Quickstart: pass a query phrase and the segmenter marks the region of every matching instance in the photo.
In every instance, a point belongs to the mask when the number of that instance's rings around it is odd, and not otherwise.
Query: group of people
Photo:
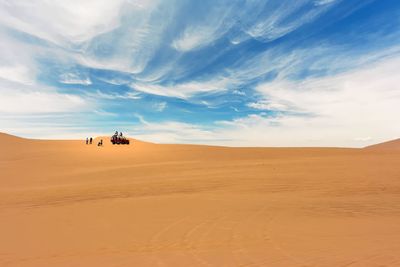
[[[111,142],[114,144],[128,144],[129,146],[129,139],[122,135],[124,134],[121,132],[116,131],[114,135],[111,138]],[[91,137],[87,137],[86,140],[86,145],[92,144],[93,142],[93,138]],[[103,146],[103,140],[101,139],[97,144],[97,146]]]
[[[91,136],[90,138],[86,138],[86,145],[91,144],[92,144],[93,140],[93,139]]]
[[[117,130],[113,136],[118,137],[118,136],[121,137],[123,136],[122,132],[117,133],[119,132]]]
[[[93,139],[91,136],[90,138],[86,138],[86,145],[90,144],[91,145],[93,141]],[[97,145],[100,146],[104,145],[103,144],[103,140],[101,139],[98,143]]]

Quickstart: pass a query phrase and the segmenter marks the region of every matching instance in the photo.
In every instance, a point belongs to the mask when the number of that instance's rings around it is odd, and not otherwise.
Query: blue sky
[[[17,1],[0,0],[0,131],[33,138],[84,138],[90,135],[108,135],[118,129],[133,137],[159,143],[194,143],[239,146],[344,146],[359,147],[400,136],[400,2],[395,0],[252,0],[244,1],[222,0],[188,1],[127,0]]]

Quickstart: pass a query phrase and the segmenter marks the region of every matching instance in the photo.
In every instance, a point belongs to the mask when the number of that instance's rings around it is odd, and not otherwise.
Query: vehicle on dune
[[[121,132],[119,135],[117,131],[111,138],[110,140],[113,145],[121,145],[119,144],[123,145],[125,144],[129,145],[130,144],[130,140],[124,136],[123,136]]]

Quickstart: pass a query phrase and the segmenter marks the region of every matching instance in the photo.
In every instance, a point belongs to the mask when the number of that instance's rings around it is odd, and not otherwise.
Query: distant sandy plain
[[[52,266],[78,267],[99,266],[306,266],[364,267],[369,266],[400,266],[400,140],[361,149],[329,148],[234,148],[188,145],[159,145],[133,140],[130,146],[114,146],[104,137],[104,147],[85,145],[84,141],[45,141],[24,139],[0,133],[0,266]]]

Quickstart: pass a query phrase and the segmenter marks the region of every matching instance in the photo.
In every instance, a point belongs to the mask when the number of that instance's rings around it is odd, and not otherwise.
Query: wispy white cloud
[[[129,132],[130,135],[134,136],[139,139],[159,143],[205,143],[215,141],[215,136],[212,131],[204,129],[204,127],[193,124],[174,121],[158,122],[159,123],[145,121],[142,116],[140,120],[143,124],[139,127],[137,127]]]
[[[44,113],[71,112],[80,112],[89,110],[94,107],[82,98],[77,96],[52,92],[36,91],[32,90],[26,91],[20,91],[0,89],[1,98],[0,99],[0,115],[3,113],[21,114]]]
[[[53,52],[57,54],[57,49],[48,49],[34,43],[17,41],[13,36],[9,36],[5,30],[0,27],[0,35],[1,39],[0,46],[0,109],[0,115],[7,114],[30,114],[66,112],[70,111],[74,113],[90,110],[94,105],[80,96],[57,92],[56,88],[40,83],[37,77],[39,73],[38,66],[35,58],[44,53],[54,56]],[[3,2],[0,5],[7,4]]]
[[[194,94],[203,92],[222,91],[227,90],[232,83],[234,82],[229,79],[222,77],[214,80],[198,81],[189,82],[172,85],[160,85],[156,84],[134,83],[131,84],[131,87],[136,90],[151,94],[173,97],[184,98],[188,98]]]
[[[152,106],[155,111],[160,112],[164,111],[167,107],[167,102],[163,101],[165,102],[162,102],[154,103]]]
[[[67,73],[60,75],[60,82],[66,84],[76,84],[87,85],[91,85],[92,83],[89,77],[81,77],[81,75],[74,73]]]
[[[342,0],[315,0],[314,3],[317,6],[326,5],[341,1]]]
[[[246,94],[244,91],[236,89],[237,90],[233,90],[232,93],[232,94],[236,95],[245,96]]]
[[[266,100],[259,100],[261,101],[247,103],[247,106],[258,110],[262,110],[279,111],[286,111],[290,109],[289,107],[282,103],[277,102],[273,102]]]
[[[182,36],[180,38],[173,41],[172,46],[177,50],[185,52],[188,51],[198,48],[199,48],[212,42],[216,37],[215,28],[213,27],[201,27],[203,28],[197,27],[199,28],[192,28],[186,29]]]
[[[172,43],[172,47],[179,51],[185,52],[198,49],[210,44],[225,34],[235,23],[233,19],[234,4],[228,5],[215,4],[210,7],[199,20],[196,20],[190,24],[190,19],[189,21],[189,25],[187,25],[179,37],[175,39]]]
[[[121,6],[119,14],[120,25],[116,29],[87,40],[82,47],[81,53],[76,56],[76,60],[81,64],[89,67],[126,72],[137,74],[142,73],[149,63],[153,58],[155,53],[160,47],[165,46],[163,38],[169,24],[174,18],[174,9],[168,4],[158,0],[144,1],[129,1],[125,0]]]
[[[0,79],[4,80],[23,84],[27,85],[31,85],[35,83],[36,77],[38,71],[34,59],[34,55],[40,54],[42,51],[40,48],[32,44],[20,42],[9,36],[5,30],[0,26]]]
[[[0,79],[7,80],[12,82],[16,82],[26,84],[28,85],[33,84],[34,79],[33,75],[34,75],[32,71],[25,66],[21,65],[15,65],[13,66],[0,66]]]
[[[136,100],[141,99],[140,93],[135,92],[119,93],[106,93],[99,91],[101,90],[97,90],[93,93],[86,93],[86,95],[92,98],[105,99],[110,100],[127,99]]]
[[[0,2],[0,23],[9,27],[38,37],[59,44],[67,44],[86,40],[103,32],[109,31],[119,25],[118,16],[121,6],[124,1],[118,0],[114,1],[100,0],[95,0],[79,1],[75,0],[67,1],[35,1],[23,0],[21,1],[4,1]]]
[[[273,9],[268,13],[261,15],[259,19],[254,24],[244,29],[247,34],[254,38],[264,41],[272,41],[285,35],[312,21],[329,9],[331,6],[324,3],[317,4],[312,8],[303,9],[310,2],[305,0],[291,2],[289,6],[287,2],[282,1]],[[296,14],[296,17],[291,15]],[[328,1],[333,3],[335,1]]]
[[[317,18],[332,7],[338,0],[322,0],[316,1],[310,6],[310,0],[300,0],[288,3],[284,1],[249,1],[240,5],[235,2],[229,2],[226,4],[217,3],[211,6],[199,20],[190,21],[182,33],[172,43],[172,47],[179,51],[185,52],[198,49],[211,44],[226,34],[230,39],[232,44],[236,45],[246,40],[253,38],[262,41],[269,42],[284,36]],[[232,32],[228,32],[235,28]],[[266,5],[269,8],[265,9]]]

